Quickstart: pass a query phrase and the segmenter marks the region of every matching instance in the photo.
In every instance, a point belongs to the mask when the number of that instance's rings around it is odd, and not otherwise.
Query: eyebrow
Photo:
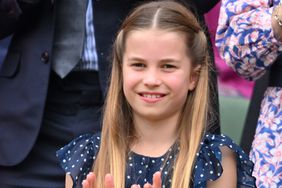
[[[162,63],[170,63],[173,62],[177,63],[181,62],[175,59],[169,58],[168,58],[166,59],[161,60]]]
[[[145,62],[145,60],[141,58],[135,57],[129,57],[131,58],[127,58],[127,60],[132,61],[138,61]]]
[[[172,62],[179,63],[179,61],[175,59],[171,58],[165,58],[167,59],[163,59],[159,62],[164,63],[171,63]],[[145,62],[146,62],[143,58],[135,57],[131,57],[133,58],[129,58],[126,60],[130,61]]]

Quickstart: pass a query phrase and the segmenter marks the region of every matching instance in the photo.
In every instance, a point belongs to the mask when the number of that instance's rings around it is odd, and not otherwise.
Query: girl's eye
[[[164,64],[163,67],[165,69],[169,69],[176,68],[176,66],[171,64]]]
[[[132,66],[134,67],[141,68],[145,67],[145,64],[141,63],[133,63]]]

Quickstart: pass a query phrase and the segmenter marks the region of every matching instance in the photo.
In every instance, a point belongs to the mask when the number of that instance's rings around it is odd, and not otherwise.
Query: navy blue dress
[[[193,188],[205,188],[208,181],[213,181],[219,178],[223,171],[221,164],[222,155],[220,149],[221,146],[227,146],[236,154],[237,162],[237,187],[244,188],[255,187],[255,178],[251,176],[253,167],[253,163],[249,159],[245,152],[228,137],[223,135],[218,135],[206,134],[201,143],[201,146],[196,158],[192,181],[191,183]],[[100,140],[100,134],[92,135],[88,134],[86,135],[82,135],[74,140],[64,147],[57,151],[57,157],[59,158],[62,167],[66,173],[70,174],[74,182],[74,187],[81,187],[81,182],[91,170],[94,161],[99,150]],[[162,171],[162,182],[164,186],[168,188],[170,187],[174,161],[178,153],[178,145],[174,144],[162,157],[151,157],[145,156],[131,152],[128,157],[126,171],[126,188],[130,188],[131,184],[139,184],[142,186],[147,182],[152,183],[153,174],[157,171]]]

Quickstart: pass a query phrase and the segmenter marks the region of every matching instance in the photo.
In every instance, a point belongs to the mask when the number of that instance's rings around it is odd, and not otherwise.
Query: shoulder
[[[57,151],[56,155],[59,160],[61,166],[65,172],[71,176],[74,182],[81,181],[84,179],[87,174],[91,171],[93,163],[99,150],[100,144],[100,133],[94,135],[92,134],[88,134],[82,135],[76,138],[68,144]]]
[[[228,162],[233,162],[235,165],[235,169],[237,173],[237,185],[244,185],[247,187],[254,187],[255,180],[252,176],[253,164],[250,160],[248,156],[232,139],[227,136],[223,135],[215,135],[207,133],[203,138],[196,158],[194,172],[193,176],[194,184],[202,185],[206,185],[210,181],[214,181],[220,178],[223,174],[223,168],[227,168],[225,164],[232,164]]]

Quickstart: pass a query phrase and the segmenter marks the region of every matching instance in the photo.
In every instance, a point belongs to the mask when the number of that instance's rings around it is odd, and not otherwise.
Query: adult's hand
[[[271,18],[272,23],[272,27],[275,38],[279,41],[282,42],[282,5],[280,4],[276,6],[275,6],[272,13],[272,20]]]

